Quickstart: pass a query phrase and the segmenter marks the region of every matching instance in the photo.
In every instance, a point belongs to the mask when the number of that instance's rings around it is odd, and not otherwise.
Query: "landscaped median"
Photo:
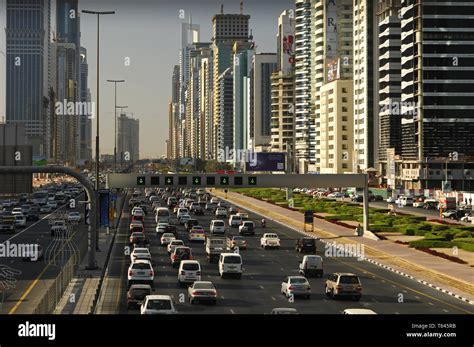
[[[231,203],[248,208],[256,212],[300,230],[304,228],[303,218],[300,214],[299,210],[311,209],[320,214],[325,203],[333,207],[325,210],[336,215],[343,215],[352,216],[357,220],[362,217],[360,213],[361,209],[358,205],[331,201],[322,201],[303,196],[295,196],[296,208],[286,213],[278,213],[254,201],[245,198],[242,194],[268,202],[283,208],[287,207],[285,192],[272,189],[239,189],[227,194],[220,190],[213,190],[211,193],[221,198],[225,198]],[[385,251],[388,244],[381,244],[377,241],[362,239],[360,241],[317,228],[314,234],[321,238],[337,238],[338,244],[343,244],[353,245],[355,241],[365,243],[365,256],[373,260],[407,273],[414,277],[441,284],[457,291],[468,294],[472,301],[474,294],[474,287],[468,273],[462,279],[454,277],[452,273],[437,271],[431,268],[432,261],[428,258],[424,259],[424,263],[415,263],[411,259],[405,260],[403,255],[397,256]],[[414,216],[398,216],[399,219],[394,219],[399,223],[394,225],[406,225],[413,221],[423,222],[422,218]],[[381,218],[388,211],[371,209],[371,220],[372,226],[377,218]],[[471,270],[467,266],[453,263],[453,266],[461,266],[460,271],[465,273]],[[375,214],[381,215],[374,218]],[[235,192],[241,194],[231,194]],[[462,243],[467,243],[463,239]],[[432,257],[427,255],[423,257]],[[301,204],[304,200],[305,204]]]
[[[425,238],[408,242],[411,248],[451,248],[455,247],[467,251],[474,252],[474,226],[450,225],[427,221],[426,217],[406,215],[391,215],[387,209],[370,208],[369,223],[369,229],[375,233],[397,233],[410,236],[421,236]],[[362,209],[359,204],[346,202],[315,199],[310,195],[294,194],[294,202],[293,209],[302,212],[306,210],[313,210],[315,214],[328,221],[335,222],[339,225],[351,227],[351,222],[363,223]],[[285,191],[273,189],[236,189],[232,191],[251,197],[259,199],[288,208]]]

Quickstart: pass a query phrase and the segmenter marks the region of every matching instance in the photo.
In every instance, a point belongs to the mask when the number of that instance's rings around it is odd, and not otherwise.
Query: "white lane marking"
[[[274,301],[276,301],[276,297],[275,299],[272,295],[271,299]]]
[[[285,271],[284,268],[280,268],[280,270],[284,272]]]
[[[444,312],[448,313],[450,311],[446,309],[443,309],[443,313]]]
[[[230,309],[230,311],[233,315],[234,314],[236,313],[232,310],[234,309]]]
[[[397,312],[395,312],[393,313],[399,315],[401,313]]]
[[[371,298],[372,301],[378,303],[378,302],[375,298]]]
[[[392,284],[392,287],[395,288],[398,286]]]
[[[259,288],[263,290],[264,290],[264,286],[260,285]]]
[[[431,302],[429,302],[427,303],[431,306],[433,306],[435,305]]]
[[[419,296],[415,296],[416,299],[420,299],[420,297]]]
[[[224,297],[225,296],[221,295],[221,298],[224,299]]]

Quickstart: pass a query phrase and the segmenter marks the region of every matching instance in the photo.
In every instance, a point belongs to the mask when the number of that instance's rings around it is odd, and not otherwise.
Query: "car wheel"
[[[327,286],[325,286],[325,293],[328,297],[330,293],[330,292]]]
[[[191,298],[189,298],[189,303],[192,305],[194,305],[194,300]]]
[[[309,300],[311,296],[309,293],[307,296],[306,294],[306,299]]]

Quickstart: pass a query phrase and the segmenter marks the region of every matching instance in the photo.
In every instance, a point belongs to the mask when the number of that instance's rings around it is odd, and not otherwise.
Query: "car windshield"
[[[291,278],[290,281],[291,284],[306,284],[307,282],[308,281],[304,278]]]
[[[359,284],[359,282],[358,277],[354,276],[341,276],[339,280],[339,283],[348,284]]]
[[[277,238],[277,235],[275,234],[267,234],[266,237],[269,238]]]
[[[149,300],[148,302],[147,309],[154,310],[170,310],[171,308],[171,302],[172,301],[163,299],[161,300],[153,299],[155,300]]]
[[[240,264],[241,262],[241,258],[238,256],[226,256],[224,259],[224,263],[229,264]]]
[[[212,283],[195,283],[193,287],[195,289],[215,289]]]
[[[199,264],[195,263],[186,263],[188,264],[183,264],[182,270],[183,268],[183,270],[192,271],[198,271],[199,269]]]

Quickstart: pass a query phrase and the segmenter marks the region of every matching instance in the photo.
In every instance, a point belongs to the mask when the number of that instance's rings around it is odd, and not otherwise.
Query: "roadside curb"
[[[432,284],[424,280],[418,279],[411,275],[410,275],[374,260],[366,257],[362,257],[361,260],[364,260],[377,266],[398,274],[405,277],[427,286],[431,288],[449,295],[469,304],[474,306],[474,301],[453,292]],[[322,242],[333,247],[339,248],[343,248],[343,245],[321,239],[312,233],[305,232],[296,227],[290,225],[284,222],[271,217],[262,215],[262,213],[240,203],[233,201],[231,201],[229,197],[225,198],[223,193],[214,191],[211,193],[221,198],[232,202],[233,204],[246,209],[254,213],[267,218],[273,221],[291,229],[301,234],[317,240]],[[323,230],[323,232],[329,234],[334,235],[331,233]],[[272,214],[279,215],[279,214],[275,212],[271,212]],[[384,253],[383,251],[376,250],[377,252]],[[289,219],[289,218],[282,216],[284,218]],[[349,253],[354,255],[354,253],[350,252]],[[421,267],[420,264],[416,266]]]

